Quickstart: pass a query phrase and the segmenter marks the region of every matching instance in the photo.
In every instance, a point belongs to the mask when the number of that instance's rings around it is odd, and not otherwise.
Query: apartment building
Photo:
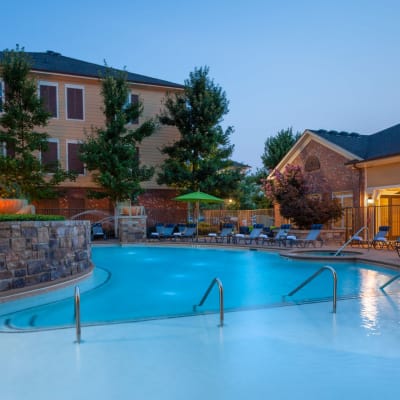
[[[57,199],[41,201],[35,205],[40,209],[67,209],[110,208],[108,200],[93,200],[87,198],[87,190],[96,186],[79,158],[80,143],[85,139],[85,134],[98,127],[104,126],[104,118],[102,110],[101,82],[100,77],[105,71],[105,66],[99,65],[68,57],[54,51],[45,52],[25,52],[30,60],[32,75],[37,82],[39,95],[52,116],[45,130],[50,135],[48,151],[40,155],[42,162],[50,167],[54,161],[59,161],[64,169],[77,172],[78,176],[75,182],[66,181],[60,187],[60,195]],[[182,91],[183,85],[134,73],[127,72],[127,79],[129,86],[129,101],[134,102],[142,101],[143,113],[137,121],[131,121],[132,128],[147,119],[156,117],[162,108],[162,102],[167,92]],[[141,164],[157,167],[161,164],[163,157],[159,150],[162,146],[179,138],[179,133],[175,127],[161,126],[152,136],[144,139],[138,148]],[[158,203],[173,196],[168,188],[159,186],[155,178],[142,184],[147,193],[143,197],[144,202]],[[4,96],[4,87],[0,84],[0,97]]]

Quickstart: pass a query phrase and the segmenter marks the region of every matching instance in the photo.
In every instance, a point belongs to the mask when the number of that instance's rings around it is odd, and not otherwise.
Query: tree
[[[230,126],[224,131],[220,125],[224,115],[228,113],[228,101],[224,91],[208,77],[209,69],[205,67],[194,70],[186,81],[183,93],[166,96],[165,109],[160,116],[160,123],[168,125],[176,126],[181,135],[180,139],[171,145],[164,146],[161,151],[167,156],[158,175],[158,184],[164,184],[185,191],[193,191],[200,190],[224,197],[236,188],[241,178],[241,171],[232,167],[233,163],[229,158],[232,154],[234,146],[230,144],[230,136],[234,130]]]
[[[334,221],[342,217],[343,211],[337,199],[332,199],[328,194],[329,192],[320,187],[319,191],[321,195],[317,194],[316,184],[311,179],[307,182],[302,172],[300,167],[288,164],[285,168],[284,173],[280,173],[277,169],[272,174],[272,179],[264,180],[264,189],[266,196],[279,204],[281,215],[286,218],[293,220],[296,225],[300,228],[308,228],[314,223],[325,223],[332,220]]]
[[[240,182],[237,189],[231,196],[233,200],[232,204],[228,204],[228,209],[247,209],[245,210],[270,208],[272,205],[272,200],[266,197],[264,192],[262,189],[262,178],[265,177],[265,172],[258,169],[256,172],[245,175]]]
[[[140,165],[137,146],[144,138],[150,136],[156,130],[156,123],[151,119],[144,122],[134,130],[132,125],[128,125],[130,121],[137,121],[143,110],[141,102],[127,104],[129,90],[125,72],[107,68],[102,81],[103,113],[105,117],[105,127],[94,130],[87,137],[81,148],[81,160],[85,163],[88,170],[93,171],[92,180],[99,185],[100,189],[91,191],[89,195],[96,198],[109,198],[115,204],[120,201],[133,200],[143,191],[139,182],[151,179],[154,172],[153,168]]]
[[[268,171],[273,170],[279,163],[299,138],[302,135],[298,132],[294,134],[291,127],[287,129],[279,131],[276,136],[268,138],[265,142],[263,155],[261,157],[264,167]]]
[[[5,89],[3,108],[3,113],[0,117],[0,143],[5,143],[6,155],[0,153],[0,197],[24,197],[30,200],[37,200],[45,198],[51,198],[57,196],[56,186],[61,182],[67,179],[74,179],[75,175],[64,171],[58,163],[52,167],[52,174],[49,175],[45,165],[41,163],[38,155],[48,149],[48,134],[38,130],[46,126],[50,117],[37,93],[37,84],[35,80],[29,77],[30,65],[29,60],[23,49],[17,46],[15,50],[5,50],[0,66]]]

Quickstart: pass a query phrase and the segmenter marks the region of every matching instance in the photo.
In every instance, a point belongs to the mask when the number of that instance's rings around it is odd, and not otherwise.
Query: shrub
[[[65,220],[65,216],[55,215],[51,215],[31,214],[4,214],[0,215],[0,222],[15,221],[60,221]]]

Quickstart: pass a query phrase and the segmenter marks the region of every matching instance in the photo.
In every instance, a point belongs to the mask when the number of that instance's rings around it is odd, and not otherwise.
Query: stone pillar
[[[143,216],[120,216],[118,219],[118,225],[119,239],[121,243],[132,243],[141,241],[146,238],[147,228],[147,217],[142,215]]]

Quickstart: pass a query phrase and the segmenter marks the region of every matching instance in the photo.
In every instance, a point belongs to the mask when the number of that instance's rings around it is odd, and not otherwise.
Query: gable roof
[[[99,78],[99,76],[105,73],[107,67],[100,65],[64,56],[59,53],[52,51],[47,51],[45,52],[25,52],[29,59],[33,71],[57,73],[62,74],[89,77]],[[156,86],[175,88],[183,88],[183,85],[178,84],[171,82],[134,73],[127,72],[127,82]],[[0,61],[3,57],[3,52],[0,52]]]
[[[400,123],[391,127],[370,135],[363,135],[356,133],[338,132],[334,131],[316,130],[306,130],[356,155],[365,161],[398,155],[400,154]]]

